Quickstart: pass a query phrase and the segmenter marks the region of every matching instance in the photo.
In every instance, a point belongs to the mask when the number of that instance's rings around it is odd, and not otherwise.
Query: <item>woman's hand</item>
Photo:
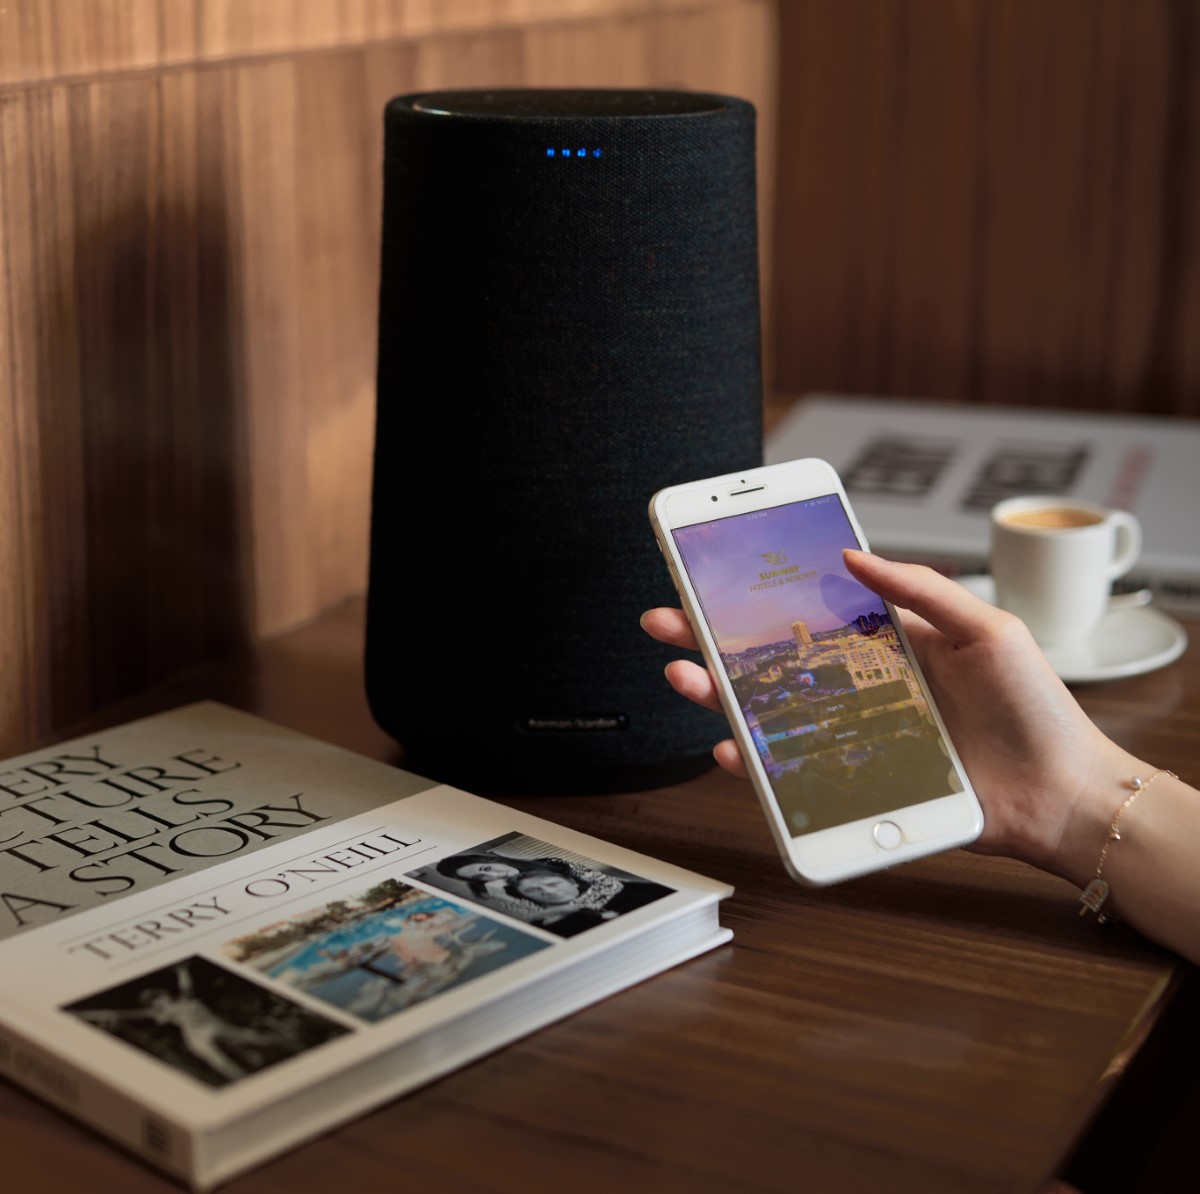
[[[985,829],[971,849],[1017,857],[1083,884],[1094,861],[1101,825],[1110,814],[1116,776],[1136,774],[1141,764],[1105,737],[1080,708],[1019,619],[980,600],[957,583],[926,567],[891,562],[865,552],[846,550],[845,564],[852,577],[899,608],[907,636],[985,813]],[[715,684],[705,669],[692,661],[675,660],[666,668],[667,679],[676,692],[709,709],[720,710]],[[644,613],[641,626],[655,639],[694,651],[697,643],[682,610],[658,608]],[[731,739],[719,742],[713,752],[719,764],[736,775],[748,774],[737,744]]]

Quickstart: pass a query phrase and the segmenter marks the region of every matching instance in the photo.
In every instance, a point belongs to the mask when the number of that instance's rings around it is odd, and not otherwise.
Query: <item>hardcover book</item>
[[[729,940],[718,916],[726,885],[208,701],[201,702],[0,763],[0,971],[9,976],[0,1006],[0,1072],[195,1189],[205,1189],[552,1022]]]
[[[1150,588],[1159,607],[1184,615],[1200,614],[1200,456],[1200,421],[999,406],[968,406],[894,398],[814,393],[800,398],[775,425],[763,444],[766,464],[813,455],[829,461],[842,478],[872,549],[893,558],[929,564],[952,576],[986,571],[990,543],[989,510],[1003,498],[1025,494],[1057,495],[1088,500],[1133,512],[1143,525],[1144,548],[1135,570],[1117,583],[1120,590]]]

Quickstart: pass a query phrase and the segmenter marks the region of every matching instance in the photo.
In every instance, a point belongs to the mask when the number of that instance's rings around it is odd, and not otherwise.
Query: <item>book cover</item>
[[[814,455],[830,462],[842,478],[872,549],[894,558],[927,563],[950,575],[985,572],[990,543],[989,510],[1006,497],[1035,493],[1080,498],[1133,512],[1143,524],[1144,548],[1135,570],[1117,583],[1121,591],[1148,587],[1161,608],[1187,616],[1200,612],[1200,469],[1200,423],[1190,420],[996,406],[968,406],[894,398],[816,393],[803,396],[785,413],[764,441],[766,464]]]
[[[291,731],[217,703],[201,702],[0,763],[0,968],[11,977],[0,1005],[0,1073],[115,1140],[184,1184],[200,1191],[581,1008],[728,941],[718,913],[729,886]]]

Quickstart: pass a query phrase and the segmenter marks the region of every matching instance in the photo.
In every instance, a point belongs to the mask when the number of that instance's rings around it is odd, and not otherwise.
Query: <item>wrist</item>
[[[1158,769],[1105,739],[1105,747],[1094,756],[1093,766],[1081,777],[1072,800],[1066,809],[1059,838],[1050,849],[1043,867],[1084,889],[1096,876],[1096,869],[1111,830],[1117,811],[1134,792],[1133,777],[1148,780]]]

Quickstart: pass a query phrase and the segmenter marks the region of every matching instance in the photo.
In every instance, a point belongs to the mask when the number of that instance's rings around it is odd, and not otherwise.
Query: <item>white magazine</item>
[[[813,455],[829,461],[841,476],[872,549],[895,558],[928,563],[951,575],[985,571],[989,544],[988,511],[995,502],[1019,494],[1052,494],[1086,499],[1134,512],[1144,527],[1144,551],[1134,573],[1119,582],[1119,589],[1150,588],[1159,607],[1184,615],[1200,614],[1200,421],[986,405],[961,405],[901,398],[813,393],[800,398],[775,425],[763,445],[766,464]]]

